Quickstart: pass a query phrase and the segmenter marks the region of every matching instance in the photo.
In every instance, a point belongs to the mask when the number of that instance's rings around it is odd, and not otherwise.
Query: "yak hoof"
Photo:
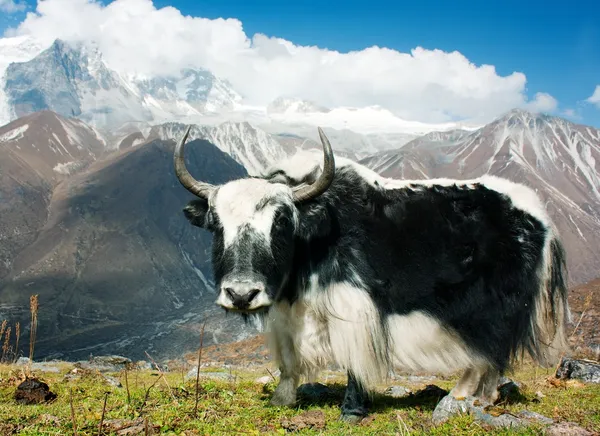
[[[365,419],[365,415],[347,414],[341,414],[339,420],[346,423],[351,424],[358,424],[364,417]]]

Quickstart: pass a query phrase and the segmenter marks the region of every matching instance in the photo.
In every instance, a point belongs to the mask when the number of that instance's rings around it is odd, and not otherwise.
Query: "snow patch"
[[[24,133],[28,130],[29,126],[28,124],[25,124],[21,126],[11,130],[1,135],[0,136],[0,142],[8,142],[14,140],[22,139],[24,137]]]

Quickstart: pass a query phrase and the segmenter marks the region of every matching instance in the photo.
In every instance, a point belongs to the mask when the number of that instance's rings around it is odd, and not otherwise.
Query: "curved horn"
[[[318,127],[319,135],[323,146],[324,154],[324,164],[322,173],[318,179],[311,185],[302,187],[293,193],[294,202],[301,202],[315,198],[324,193],[330,187],[335,175],[335,162],[333,152],[330,143],[322,129]]]
[[[207,199],[209,195],[215,188],[213,185],[195,180],[186,168],[184,160],[184,145],[190,132],[191,124],[186,130],[182,138],[175,148],[174,155],[174,163],[176,176],[183,186],[189,191],[198,197]]]

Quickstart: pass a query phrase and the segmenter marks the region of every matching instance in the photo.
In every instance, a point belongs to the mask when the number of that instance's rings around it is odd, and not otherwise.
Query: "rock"
[[[141,361],[137,361],[134,366],[135,366],[136,369],[143,370],[152,370],[153,368],[153,364],[149,362],[142,360]]]
[[[56,398],[56,394],[50,391],[49,386],[45,383],[35,378],[28,378],[18,385],[14,395],[15,401],[20,404],[37,404],[51,401]]]
[[[552,424],[553,420],[535,412],[525,411],[519,412],[518,417],[511,414],[501,414],[496,416],[486,411],[486,407],[490,404],[481,404],[476,398],[472,396],[459,400],[450,395],[446,395],[438,404],[434,410],[432,416],[432,422],[436,425],[442,424],[455,415],[462,414],[469,414],[473,415],[475,420],[492,427],[499,428],[512,428],[526,426],[536,423],[547,425]]]
[[[122,387],[122,385],[120,381],[114,377],[106,375],[103,375],[103,377],[108,384],[114,387]]]
[[[281,422],[282,427],[291,432],[300,430],[305,429],[323,429],[325,426],[325,416],[323,412],[319,410],[311,410],[303,413],[299,415],[292,417],[291,419],[283,418]]]
[[[596,362],[588,360],[566,358],[565,356],[562,360],[555,374],[556,378],[561,379],[577,379],[585,382],[600,383],[600,365]]]
[[[546,425],[549,425],[554,423],[553,419],[547,417],[536,412],[533,412],[525,410],[518,413],[518,417],[527,420],[531,422],[535,422]]]
[[[114,355],[109,355],[107,356],[97,356],[93,357],[88,361],[79,361],[75,363],[76,366],[83,369],[102,372],[119,372],[126,368],[131,366],[131,360],[125,357]]]
[[[432,422],[436,425],[442,424],[448,420],[453,416],[459,414],[464,414],[472,412],[476,406],[474,406],[475,397],[468,397],[462,400],[458,400],[451,395],[446,395],[439,401],[434,410],[432,416]],[[482,407],[480,412],[483,412]]]
[[[573,423],[567,422],[560,422],[552,425],[546,429],[546,436],[592,436],[593,433]]]
[[[23,366],[29,364],[30,360],[28,357],[19,357],[19,358],[15,363],[16,365]]]
[[[270,376],[263,376],[256,379],[255,382],[261,384],[266,384],[273,381],[273,378]]]
[[[301,396],[310,401],[315,401],[325,399],[335,395],[335,391],[327,386],[320,383],[307,383],[300,385],[297,389],[297,395]]]
[[[15,363],[15,365],[22,366],[26,366],[30,365],[32,370],[35,370],[43,372],[48,372],[59,373],[60,369],[56,366],[58,362],[57,361],[41,362],[36,362],[32,363],[28,357],[20,357]]]
[[[384,394],[388,395],[395,398],[401,398],[409,395],[411,392],[410,390],[402,386],[391,386],[384,391]]]
[[[114,355],[109,355],[105,356],[95,356],[90,359],[90,363],[104,365],[111,365],[124,367],[131,364],[132,362],[130,359],[122,356]]]

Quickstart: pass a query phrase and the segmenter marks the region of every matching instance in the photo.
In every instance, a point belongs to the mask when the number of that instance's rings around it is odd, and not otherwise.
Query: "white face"
[[[297,218],[291,190],[288,186],[278,183],[270,183],[262,179],[242,179],[227,183],[219,188],[211,202],[211,208],[219,223],[214,230],[215,240],[213,255],[213,264],[219,293],[216,303],[226,309],[248,313],[266,308],[272,304],[273,300],[285,282],[290,267],[293,250],[293,237]]]
[[[214,201],[215,211],[222,224],[225,247],[229,247],[244,228],[251,228],[259,235],[263,237],[266,243],[270,243],[272,225],[275,213],[282,203],[286,203],[293,207],[292,192],[288,186],[278,183],[270,183],[262,179],[240,179],[226,184],[219,188]]]

